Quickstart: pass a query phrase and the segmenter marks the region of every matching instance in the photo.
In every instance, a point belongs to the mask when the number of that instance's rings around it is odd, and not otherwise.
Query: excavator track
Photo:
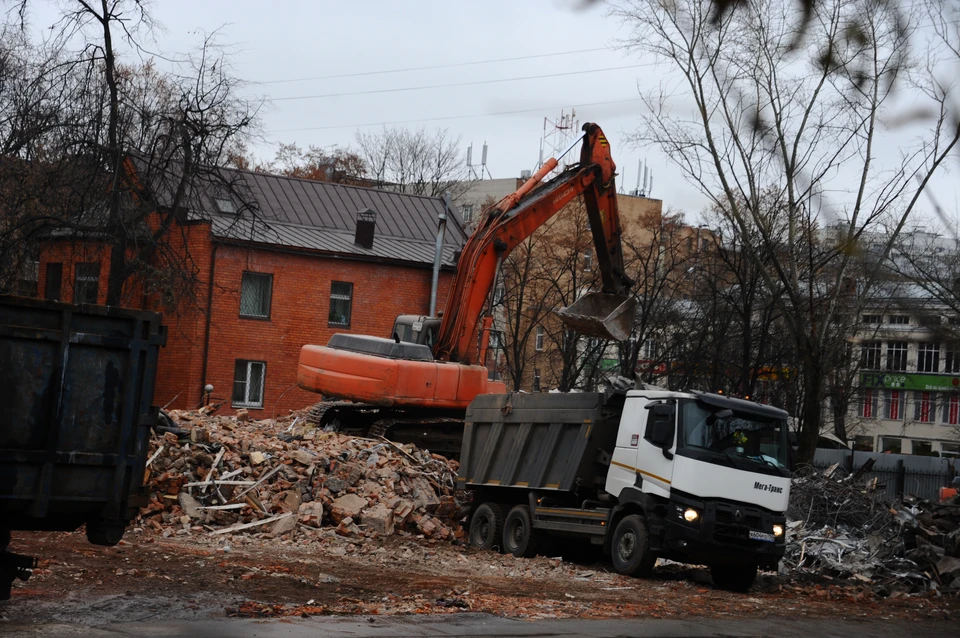
[[[412,410],[379,407],[375,405],[345,401],[321,401],[310,408],[306,415],[307,422],[315,423],[318,427],[356,436],[375,438],[383,437],[398,443],[411,443],[421,448],[452,458],[459,458],[464,422],[462,416],[454,414],[437,415],[435,410],[421,415]]]

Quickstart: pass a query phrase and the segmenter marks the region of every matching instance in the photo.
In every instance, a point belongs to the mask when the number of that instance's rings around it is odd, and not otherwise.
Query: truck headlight
[[[699,513],[695,509],[691,508],[687,508],[683,513],[683,517],[685,521],[692,523],[697,521],[699,517]]]
[[[780,524],[774,524],[773,527],[773,533],[775,537],[780,537],[783,535],[784,529],[783,531],[783,526]]]

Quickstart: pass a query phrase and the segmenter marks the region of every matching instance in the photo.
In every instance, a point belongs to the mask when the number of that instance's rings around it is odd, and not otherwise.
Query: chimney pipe
[[[366,249],[372,249],[374,241],[374,237],[376,224],[376,212],[368,208],[367,210],[358,211],[356,224],[355,239],[355,244]]]

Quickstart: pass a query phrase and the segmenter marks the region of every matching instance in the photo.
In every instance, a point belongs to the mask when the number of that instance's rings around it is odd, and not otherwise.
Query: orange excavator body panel
[[[502,382],[489,380],[487,367],[435,361],[416,361],[388,358],[314,345],[306,345],[301,348],[298,371],[298,386],[314,392],[321,388],[324,395],[384,407],[428,407],[442,409],[465,409],[478,394],[505,393],[506,389]]]

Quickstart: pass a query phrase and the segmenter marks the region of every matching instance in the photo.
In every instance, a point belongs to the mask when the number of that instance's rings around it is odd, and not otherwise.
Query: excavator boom
[[[602,281],[602,293],[587,296],[569,309],[558,313],[563,320],[586,334],[617,340],[626,339],[636,306],[625,294],[633,284],[624,271],[619,214],[614,181],[616,168],[610,154],[609,144],[598,124],[584,124],[580,163],[545,183],[539,184],[543,177],[557,166],[557,159],[551,159],[516,192],[508,196],[486,211],[479,226],[467,242],[461,255],[439,332],[436,351],[437,359],[469,364],[474,362],[475,351],[471,346],[503,258],[576,197],[583,195],[592,232]],[[485,336],[481,341],[479,362],[483,362]]]

